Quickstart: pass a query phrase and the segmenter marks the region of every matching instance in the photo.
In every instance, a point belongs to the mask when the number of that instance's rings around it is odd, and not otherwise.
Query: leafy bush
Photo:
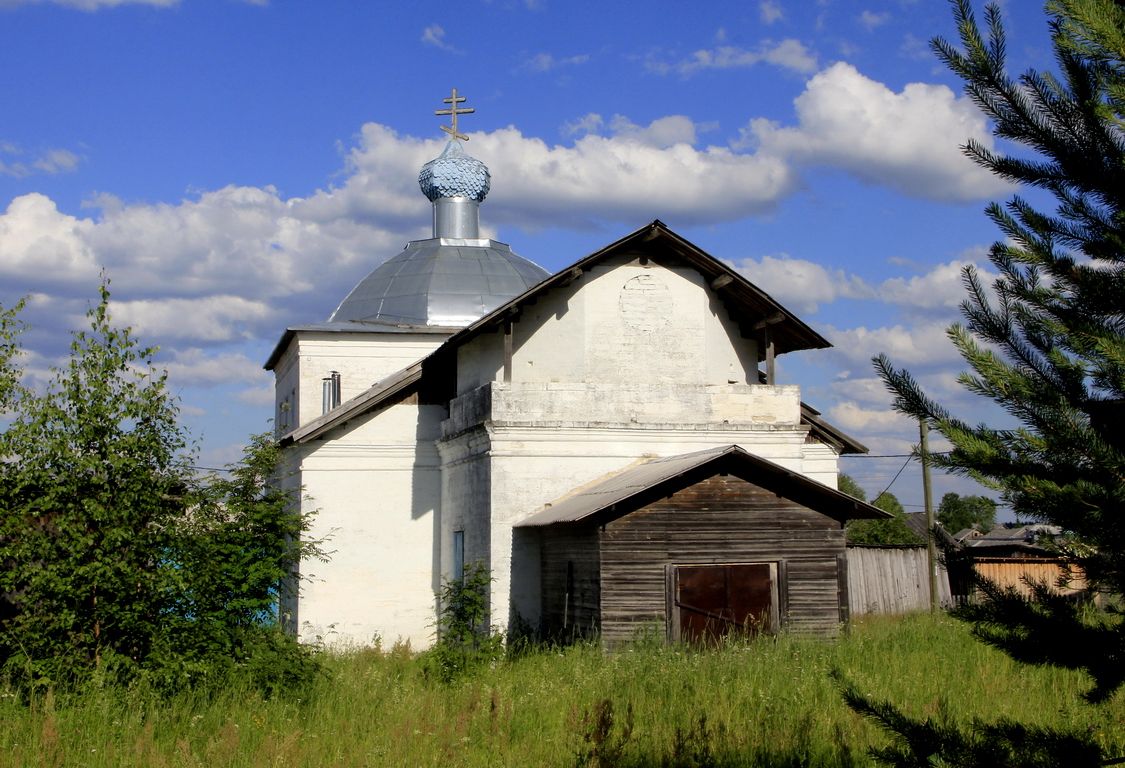
[[[493,579],[489,570],[481,562],[466,565],[461,578],[445,579],[438,596],[439,606],[436,643],[421,659],[427,675],[432,676],[444,683],[448,683],[470,671],[484,665],[492,664],[504,657],[504,638],[488,623],[489,589]]]
[[[316,675],[316,658],[278,630],[277,604],[283,590],[293,588],[292,563],[320,553],[315,543],[302,540],[310,519],[295,510],[295,493],[282,491],[274,482],[280,458],[279,447],[265,435],[255,436],[227,477],[196,475],[188,436],[178,422],[177,407],[152,359],[156,349],[141,347],[130,331],[111,325],[108,288],[102,284],[99,303],[88,311],[89,328],[74,335],[69,359],[45,391],[37,394],[19,384],[16,310],[0,310],[0,407],[10,407],[17,414],[0,436],[0,674],[20,691],[89,685],[145,685],[163,693],[225,684],[233,675],[246,674],[268,693]]]

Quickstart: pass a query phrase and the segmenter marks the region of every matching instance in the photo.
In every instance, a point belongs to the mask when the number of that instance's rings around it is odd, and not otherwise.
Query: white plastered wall
[[[322,381],[334,371],[340,372],[342,402],[358,395],[380,380],[414,363],[434,350],[448,337],[444,334],[402,333],[338,333],[298,331],[275,366],[275,418],[283,434],[322,415]],[[290,414],[288,427],[282,427],[281,407],[289,398]]]
[[[333,646],[366,645],[377,637],[387,644],[407,640],[415,649],[429,646],[433,633],[439,552],[441,482],[438,456],[434,443],[445,409],[439,406],[399,404],[350,424],[348,429],[332,433],[330,439],[292,449],[300,452],[300,478],[307,496],[306,507],[318,510],[310,537],[327,539],[324,547],[330,554],[329,562],[305,561],[301,567],[304,579],[298,617],[301,640],[309,642],[319,639]]]
[[[703,277],[691,267],[669,269],[650,262],[643,264],[624,256],[595,267],[574,282],[525,307],[514,326],[512,382],[594,382],[609,385],[630,384],[639,380],[681,386],[756,383],[757,344],[741,337],[721,300],[707,288]],[[459,394],[496,378],[503,365],[501,335],[480,336],[459,360]],[[488,362],[475,364],[461,372],[461,359]]]

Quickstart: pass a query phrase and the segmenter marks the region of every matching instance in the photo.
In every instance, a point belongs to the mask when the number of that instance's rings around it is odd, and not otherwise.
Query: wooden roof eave
[[[808,426],[812,435],[818,439],[830,445],[840,454],[868,454],[868,447],[822,418],[818,410],[801,401],[801,422]]]

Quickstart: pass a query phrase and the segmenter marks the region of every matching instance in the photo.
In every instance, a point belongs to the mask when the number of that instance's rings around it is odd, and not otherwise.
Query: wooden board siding
[[[836,557],[845,551],[844,531],[838,522],[734,476],[715,476],[608,523],[600,534],[601,600],[601,634],[607,645],[629,639],[646,626],[656,626],[662,634],[667,630],[665,565],[697,563],[777,563],[781,628],[827,635],[835,634],[841,621]]]
[[[837,632],[840,622],[840,600],[837,563],[834,551],[828,558],[818,559],[789,559],[788,564],[788,628],[791,632],[831,636]]]
[[[541,547],[542,623],[546,637],[567,640],[597,633],[600,619],[599,562],[598,535],[596,526],[553,526],[542,530]]]

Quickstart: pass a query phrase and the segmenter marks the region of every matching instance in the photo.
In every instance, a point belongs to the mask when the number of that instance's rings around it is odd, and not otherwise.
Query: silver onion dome
[[[420,187],[424,195],[432,202],[442,198],[466,198],[478,203],[483,202],[490,189],[490,173],[484,163],[466,154],[457,140],[450,140],[439,157],[432,160],[423,165],[418,178]]]
[[[433,236],[429,239],[410,242],[401,253],[385,262],[360,281],[329,318],[329,322],[357,322],[421,328],[462,328],[549,276],[545,270],[514,253],[508,245],[479,237],[479,206],[490,189],[490,174],[484,163],[466,154],[459,141],[468,138],[456,131],[456,116],[474,111],[456,106],[463,101],[454,89],[451,99],[445,100],[452,108],[436,113],[453,115],[453,129],[442,128],[453,137],[438,157],[424,164],[419,175],[419,187],[433,205]]]

